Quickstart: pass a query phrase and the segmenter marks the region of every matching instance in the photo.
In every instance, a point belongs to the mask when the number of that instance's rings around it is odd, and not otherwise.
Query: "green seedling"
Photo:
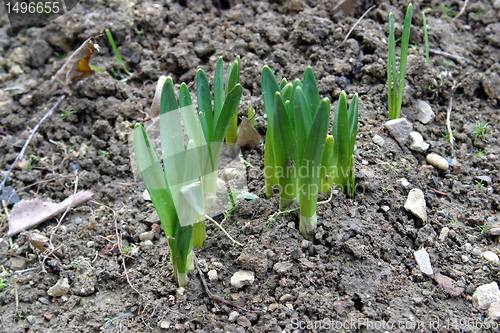
[[[73,109],[65,109],[67,110],[63,110],[60,114],[61,119],[64,120],[68,120],[72,115],[76,113],[77,112]]]
[[[484,159],[486,157],[486,153],[484,149],[480,148],[482,149],[480,149],[476,152],[474,154],[475,157],[479,159]]]
[[[423,37],[424,43],[425,61],[428,65],[430,62],[430,53],[429,42],[428,29],[427,18],[424,10],[422,13]]]
[[[129,71],[127,66],[116,44],[111,31],[110,29],[105,29],[105,33],[107,37],[107,39],[111,47],[114,54],[116,60],[123,70],[128,77],[132,76],[132,73]]]
[[[97,153],[98,153],[98,156],[101,156],[106,158],[110,158],[111,155],[109,151],[105,150],[99,149]]]
[[[397,70],[396,63],[396,43],[394,29],[394,15],[391,11],[389,15],[389,28],[388,51],[387,74],[388,98],[388,110],[390,119],[396,119],[400,117],[401,108],[404,91],[407,61],[410,32],[413,10],[412,4],[410,3],[407,8],[404,21],[402,39],[401,39],[399,71]]]
[[[491,125],[487,122],[476,122],[473,130],[473,134],[476,139],[483,140],[486,138],[488,130],[490,129]]]
[[[489,229],[488,225],[481,225],[477,227],[479,231],[482,235],[487,235],[489,233]]]
[[[333,177],[335,185],[339,186],[350,198],[354,198],[355,188],[355,179],[354,152],[358,127],[358,116],[359,100],[357,95],[355,95],[348,106],[346,93],[341,92],[338,102],[337,109],[335,116],[333,131],[333,150],[334,168],[335,172]]]
[[[264,66],[262,72],[262,85],[264,104],[268,119],[268,129],[266,135],[264,158],[264,172],[268,197],[272,194],[272,190],[276,185],[280,194],[280,210],[284,210],[298,197],[300,209],[300,220],[299,229],[304,236],[309,236],[314,230],[317,223],[316,208],[320,182],[320,174],[322,155],[327,135],[328,119],[331,107],[328,98],[320,99],[315,76],[311,66],[305,69],[303,82],[297,79],[291,84],[284,78],[279,85],[273,72],[268,66]]]
[[[443,140],[446,140],[444,141],[448,142],[450,141],[450,137],[449,132],[445,131],[447,132],[442,132],[442,136]],[[455,137],[456,135],[456,130],[454,129],[452,129],[452,136]]]
[[[138,169],[160,218],[161,224],[168,241],[175,275],[180,287],[188,283],[188,273],[193,267],[193,247],[201,247],[206,237],[205,225],[202,219],[207,216],[206,212],[214,202],[216,196],[217,174],[223,142],[231,120],[237,112],[243,89],[239,83],[239,59],[235,60],[230,68],[227,84],[224,79],[223,62],[221,58],[217,62],[213,93],[214,100],[213,107],[208,79],[203,70],[199,69],[196,74],[196,90],[198,110],[194,108],[189,90],[185,83],[181,83],[178,96],[171,77],[167,78],[163,86],[160,101],[160,136],[163,164],[159,160],[144,128],[141,124],[135,125],[133,142]]]
[[[3,277],[0,277],[0,292],[4,290],[4,288],[5,290],[7,286],[6,281]]]
[[[481,180],[476,180],[475,184],[478,189],[483,189],[485,187],[485,183]]]

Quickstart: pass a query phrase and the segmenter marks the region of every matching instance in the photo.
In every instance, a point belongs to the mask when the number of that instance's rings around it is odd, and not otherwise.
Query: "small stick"
[[[453,92],[455,87],[452,87],[452,89],[449,100],[449,104],[447,109],[446,118],[446,126],[449,138],[449,142],[453,150],[454,140],[454,139],[451,127],[451,120],[450,122],[452,108],[453,104]]]
[[[430,189],[435,193],[441,195],[445,196],[449,196],[449,194],[445,192],[443,192],[431,187]]]
[[[207,215],[204,216],[204,217],[214,223],[218,228],[222,230],[227,237],[234,243],[238,245],[243,247],[243,244],[240,243],[231,237],[227,231],[216,221],[209,216]]]
[[[27,148],[30,142],[38,130],[42,123],[54,113],[58,109],[60,105],[67,96],[66,94],[60,96],[56,102],[45,114],[31,131],[28,137],[21,150],[12,163],[6,173],[0,185],[0,193],[2,192],[5,185],[8,179],[14,168],[18,162],[24,155]]]
[[[200,268],[197,260],[195,256],[194,260],[196,269],[197,269],[200,279],[204,288],[205,292],[208,296],[211,299],[215,302],[222,303],[238,309],[244,312],[257,312],[255,311],[246,309],[242,307],[234,302],[229,301],[211,292],[205,279],[203,273]]]
[[[350,35],[356,27],[364,18],[372,9],[376,7],[374,4],[373,6],[369,7],[362,15],[354,24],[348,32],[343,40],[340,45],[344,44],[349,37]]]
[[[452,20],[453,21],[459,18],[465,11],[469,0],[465,0],[463,6],[459,12]]]
[[[462,65],[467,65],[465,64],[471,63],[471,61],[465,58],[458,55],[453,54],[437,49],[432,49],[432,47],[429,51],[431,54],[443,56],[449,58]]]

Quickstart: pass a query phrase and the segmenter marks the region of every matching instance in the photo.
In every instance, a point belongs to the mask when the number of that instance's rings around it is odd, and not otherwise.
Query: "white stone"
[[[419,132],[413,131],[410,134],[410,149],[419,152],[424,152],[428,149],[430,145],[426,142],[424,140],[422,136]]]
[[[208,275],[208,279],[211,281],[217,281],[218,279],[218,274],[216,270],[214,269],[210,270],[209,270],[207,274]]]
[[[238,289],[240,289],[245,286],[253,284],[255,277],[254,272],[245,270],[241,270],[234,273],[230,280],[230,284],[234,287]]]
[[[176,294],[178,297],[183,296],[185,292],[185,288],[181,287],[180,287],[176,289]]]
[[[151,240],[149,241],[153,240],[154,236],[154,232],[152,231],[148,231],[140,234],[139,237],[140,241],[144,241]]]
[[[233,311],[229,313],[229,318],[227,319],[231,322],[235,322],[238,318],[240,314],[236,311]]]
[[[55,285],[48,289],[47,294],[50,296],[55,297],[59,297],[63,296],[67,294],[70,288],[70,286],[67,278],[60,278]]]
[[[409,191],[409,193],[406,201],[403,207],[408,211],[409,211],[423,222],[426,223],[427,221],[426,204],[423,192],[419,189],[415,188]]]
[[[411,185],[411,184],[406,178],[402,178],[401,180],[400,178],[401,185],[406,189],[410,187]]]
[[[481,310],[487,310],[490,306],[492,304],[500,301],[500,291],[498,286],[496,282],[490,282],[492,283],[482,285],[477,287],[472,297],[473,302],[474,306]]]
[[[447,227],[443,227],[440,232],[439,239],[440,241],[444,241],[447,237],[449,232],[450,232],[450,229]]]
[[[386,205],[382,205],[380,208],[385,212],[388,212],[390,209],[390,207]]]
[[[500,301],[494,302],[496,303],[491,304],[488,310],[488,318],[491,320],[499,320],[500,318]]]
[[[414,251],[414,256],[417,263],[421,272],[427,275],[433,275],[433,270],[431,265],[430,258],[427,252],[424,248],[423,248],[419,250],[415,252]]]
[[[171,325],[169,321],[165,320],[163,320],[159,322],[159,324],[160,328],[165,329],[171,328],[170,327]]]
[[[377,134],[375,135],[374,135],[372,139],[373,143],[374,143],[379,146],[382,147],[384,145],[385,141],[383,137]]]
[[[487,261],[494,262],[498,262],[499,260],[499,258],[496,253],[495,253],[491,251],[485,251],[483,254],[483,258],[487,260]]]
[[[426,159],[427,163],[428,163],[434,167],[439,170],[444,171],[448,170],[449,166],[449,164],[447,160],[443,157],[435,153],[431,153],[426,156]]]
[[[432,110],[431,106],[426,102],[421,100],[418,100],[416,104],[416,117],[418,121],[424,124],[426,124],[430,122],[435,118],[435,114]]]

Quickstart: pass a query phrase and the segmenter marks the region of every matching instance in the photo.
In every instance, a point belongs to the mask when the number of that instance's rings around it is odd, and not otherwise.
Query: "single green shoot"
[[[478,189],[483,189],[485,187],[485,183],[481,180],[477,180],[476,179],[475,184]]]
[[[479,159],[484,159],[486,157],[486,153],[484,149],[482,148],[480,149],[476,152],[474,154],[475,157]]]
[[[7,284],[6,280],[2,277],[0,277],[0,292],[4,290],[5,288],[6,290]]]
[[[61,112],[60,111],[60,116],[62,120],[67,120],[74,114],[76,114],[76,111],[74,109],[68,108],[70,109],[66,109]]]
[[[473,130],[473,134],[475,138],[481,140],[485,140],[487,136],[487,134],[491,126],[488,122],[483,122],[477,121],[479,122],[476,122]]]
[[[478,229],[482,236],[483,235],[487,235],[489,232],[489,226],[487,225],[481,225],[476,227],[478,228]]]
[[[111,153],[109,151],[101,149],[99,149],[97,153],[98,153],[98,156],[105,157],[105,158],[109,158],[111,157]]]
[[[389,29],[388,50],[387,73],[388,101],[388,110],[390,119],[396,119],[400,117],[402,103],[404,92],[405,81],[410,31],[413,12],[413,5],[410,3],[407,8],[404,20],[403,31],[400,49],[400,59],[399,70],[397,69],[396,62],[396,42],[394,30],[394,15],[391,11],[389,15]]]
[[[423,33],[424,47],[425,57],[425,61],[428,65],[430,62],[430,52],[429,43],[428,28],[427,17],[424,10],[423,12],[422,10],[422,17]]]
[[[108,42],[110,45],[114,54],[114,56],[119,65],[120,65],[127,76],[132,76],[132,73],[129,71],[127,66],[116,44],[111,31],[110,29],[105,29],[105,33],[107,37]]]
[[[442,135],[441,135],[444,141],[445,140],[446,142],[450,142],[450,137],[449,132],[445,131],[447,132],[442,132]],[[452,129],[452,137],[455,137],[456,135],[456,129]]]

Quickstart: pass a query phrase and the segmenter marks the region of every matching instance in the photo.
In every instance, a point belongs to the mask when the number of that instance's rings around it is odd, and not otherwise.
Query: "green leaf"
[[[400,66],[399,71],[398,94],[397,101],[398,119],[399,117],[399,113],[401,108],[404,91],[405,80],[407,63],[408,50],[410,33],[412,17],[413,13],[413,7],[411,3],[410,3],[407,8],[404,21],[403,29],[403,33],[401,43]]]
[[[206,226],[204,222],[198,222],[193,225],[193,247],[196,248],[202,248],[203,245],[206,238]]]
[[[224,68],[224,63],[222,57],[219,57],[216,63],[214,78],[214,107],[215,119],[218,119],[220,112],[222,108],[225,96]]]
[[[151,197],[154,206],[158,214],[163,230],[168,237],[173,237],[176,224],[178,223],[177,219],[177,215],[167,181],[160,162],[153,148],[150,143],[148,136],[142,124],[136,124],[133,133],[133,144],[137,166],[139,172]]]
[[[242,89],[241,85],[237,84],[227,95],[218,120],[216,124],[215,129],[213,134],[213,138],[212,142],[222,142],[224,137],[231,118],[237,113],[242,93]]]
[[[267,115],[268,123],[268,128],[272,129],[274,127],[273,122],[274,115],[275,111],[275,107],[274,96],[276,92],[280,91],[276,78],[272,70],[266,65],[262,68],[262,89],[264,104],[264,108]]]
[[[239,55],[231,64],[228,69],[228,73],[229,73],[226,89],[226,94],[227,94],[238,84],[240,84],[240,62]]]
[[[190,254],[192,250],[193,226],[189,225],[183,227],[179,226],[176,231],[175,238],[175,248],[177,269],[176,270],[181,273],[187,273],[189,269],[188,260]]]
[[[320,179],[320,192],[325,193],[329,193],[333,185],[334,179],[334,157],[333,153],[334,145],[334,141],[333,136],[327,134],[327,136],[323,150],[321,162]]]
[[[266,133],[266,137],[264,147],[264,169],[265,187],[266,195],[268,198],[272,197],[273,191],[273,187],[279,184],[275,176],[275,169],[274,167],[275,163],[274,158],[274,154],[272,148],[272,138],[271,131],[268,126],[268,129]]]
[[[345,92],[341,91],[339,98],[335,118],[333,133],[334,139],[334,155],[338,179],[343,185],[349,170],[349,165],[351,160],[350,153],[350,145],[351,141],[350,137],[348,119],[347,98]]]
[[[303,86],[304,94],[309,105],[309,112],[317,112],[320,101],[320,97],[314,72],[311,66],[308,66],[304,73]],[[316,115],[312,114],[311,119]]]
[[[354,148],[356,142],[356,138],[358,130],[358,113],[359,103],[358,101],[359,99],[357,94],[356,93],[350,103],[349,108],[348,116],[350,140],[350,149],[352,155]]]
[[[295,89],[294,98],[294,115],[295,131],[297,146],[297,158],[301,159],[310,126],[309,115],[306,111],[308,107],[302,88],[299,86]]]
[[[392,12],[389,15],[389,34],[388,51],[387,74],[388,103],[389,119],[396,119],[396,106],[395,95],[397,92],[395,84],[396,76],[395,46],[394,23],[394,16]]]
[[[202,69],[198,69],[195,80],[196,86],[196,92],[198,104],[198,110],[199,116],[205,136],[207,143],[212,142],[213,128],[214,130],[213,119],[213,115],[211,103],[209,82],[206,75]]]
[[[171,77],[167,77],[162,88],[162,91],[160,101],[160,115],[174,110],[178,109],[178,105],[176,96],[173,82]]]

